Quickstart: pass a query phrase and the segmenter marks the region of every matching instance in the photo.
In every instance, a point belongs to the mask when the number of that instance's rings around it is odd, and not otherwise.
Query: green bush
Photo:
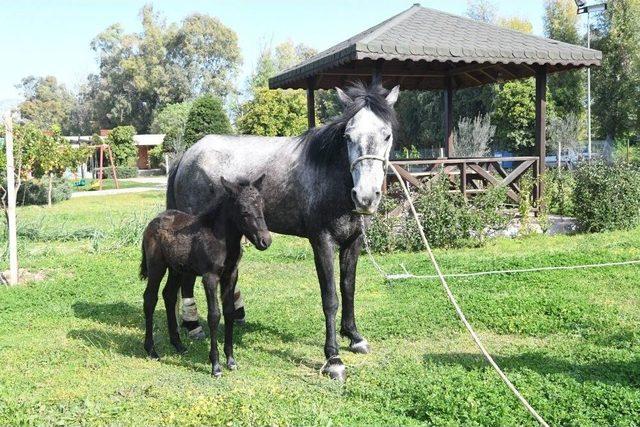
[[[32,179],[23,182],[18,190],[16,199],[18,205],[46,205],[48,202],[49,179]],[[72,190],[65,180],[60,178],[53,179],[52,188],[52,203],[56,203],[61,201],[68,200],[71,196]]]
[[[505,212],[506,188],[493,188],[468,201],[458,192],[451,192],[448,178],[444,176],[431,181],[429,187],[414,194],[414,204],[429,243],[434,247],[454,247],[479,246],[484,245],[488,231],[503,228],[511,217]],[[378,252],[391,252],[397,250],[414,251],[424,249],[413,217],[409,210],[402,210],[401,215],[390,215],[405,199],[399,186],[392,186],[374,219],[367,233],[372,249]]]
[[[609,164],[602,162],[585,163],[577,168],[575,176],[576,185],[573,195],[574,214],[584,231],[591,232],[620,229],[630,229],[640,224],[640,166],[623,163]]]
[[[118,179],[134,178],[138,176],[138,171],[137,167],[125,166],[116,166],[116,172]],[[111,179],[113,176],[111,167],[104,167],[103,170],[104,176],[102,177]],[[97,178],[97,171],[96,176]]]
[[[118,126],[110,131],[107,137],[107,142],[111,148],[115,158],[114,160],[117,165],[129,165],[136,160],[137,153],[137,149],[134,143],[133,137],[136,135],[136,129],[132,126]]]
[[[230,122],[224,110],[221,99],[210,95],[205,95],[195,100],[189,112],[184,133],[184,139],[185,149],[192,145],[204,136],[210,134],[231,134],[232,130]]]
[[[573,195],[576,184],[574,173],[572,170],[560,169],[557,168],[546,171],[545,189],[546,197],[548,201],[550,212],[556,214],[564,216],[569,216],[573,215]]]

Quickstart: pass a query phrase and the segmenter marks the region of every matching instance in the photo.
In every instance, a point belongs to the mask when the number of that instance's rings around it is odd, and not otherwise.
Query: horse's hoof
[[[154,360],[159,360],[160,358],[155,349],[155,348],[150,349],[152,350],[147,350],[147,354],[149,359]]]
[[[228,369],[233,371],[238,369],[238,366],[236,362],[233,358],[229,358],[227,361],[227,367]]]
[[[366,354],[370,353],[370,348],[369,344],[366,339],[363,338],[361,341],[357,342],[351,342],[349,346],[349,350],[355,353]]]
[[[213,366],[212,371],[212,376],[215,378],[220,378],[222,375],[222,370],[219,364],[217,364]]]
[[[203,329],[202,326],[199,326],[193,329],[189,330],[188,331],[188,335],[189,339],[194,340],[204,340],[205,338],[205,334]]]
[[[322,369],[322,374],[329,376],[330,379],[339,381],[344,382],[346,378],[346,369],[340,358],[336,356],[333,356],[326,361]]]

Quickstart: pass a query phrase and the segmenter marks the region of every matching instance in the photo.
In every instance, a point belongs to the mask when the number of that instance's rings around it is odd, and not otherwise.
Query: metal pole
[[[592,155],[592,146],[591,123],[591,69],[589,66],[587,69],[587,120],[588,142],[588,158],[590,162]],[[590,14],[591,13],[587,12],[587,39],[588,47],[590,50]]]
[[[13,147],[13,126],[11,113],[7,112],[4,117],[5,125],[5,140],[6,158],[7,180],[7,218],[9,237],[9,257],[10,275],[7,282],[11,285],[16,285],[18,282],[18,265],[17,248],[16,215],[16,201],[15,174]]]

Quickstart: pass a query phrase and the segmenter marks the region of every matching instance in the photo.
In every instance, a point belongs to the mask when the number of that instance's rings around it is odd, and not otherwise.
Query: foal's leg
[[[231,370],[237,369],[237,365],[233,355],[233,332],[234,322],[237,321],[235,303],[235,293],[238,274],[238,264],[242,253],[241,242],[229,243],[227,249],[227,255],[223,272],[221,278],[221,298],[222,302],[225,327],[225,333],[224,350],[226,357],[227,367]]]
[[[143,305],[145,317],[145,336],[144,347],[149,357],[153,359],[158,359],[159,357],[155,349],[153,335],[153,316],[157,302],[160,284],[166,271],[166,267],[163,262],[161,265],[148,265],[151,263],[148,263],[147,274],[148,275],[147,286],[144,293],[144,301]]]
[[[166,284],[163,290],[163,297],[167,314],[168,330],[171,344],[173,345],[178,353],[182,353],[186,352],[186,349],[182,343],[179,334],[176,313],[176,306],[179,287],[179,277],[178,273],[171,269],[169,269],[169,276]]]
[[[196,278],[196,276],[184,274],[180,276],[180,285],[183,304],[182,325],[187,329],[189,338],[196,340],[200,340],[205,338],[205,335],[201,326],[198,320],[198,314],[196,304],[194,297],[194,289]]]
[[[346,379],[346,374],[344,365],[338,355],[338,346],[336,338],[336,325],[335,318],[338,307],[338,303],[335,286],[333,265],[334,249],[331,239],[327,235],[323,235],[310,239],[314,253],[314,258],[321,291],[323,310],[325,316],[326,334],[324,349],[326,360],[325,364],[322,369],[322,372],[328,375],[333,379],[342,380]]]
[[[341,334],[349,338],[350,342],[349,349],[354,352],[359,353],[369,353],[370,349],[367,340],[360,335],[356,327],[354,307],[354,302],[356,271],[357,264],[362,245],[363,237],[361,235],[345,243],[340,248],[340,284],[342,307],[341,330]]]
[[[219,355],[217,347],[217,330],[220,320],[220,311],[218,306],[216,289],[218,285],[219,279],[218,275],[211,273],[207,273],[203,277],[205,292],[207,298],[208,314],[208,321],[210,332],[211,345],[209,357],[212,365],[212,376],[219,377],[223,374],[219,363]]]

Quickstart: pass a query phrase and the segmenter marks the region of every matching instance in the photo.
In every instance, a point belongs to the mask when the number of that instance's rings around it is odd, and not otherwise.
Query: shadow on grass
[[[87,345],[108,351],[113,351],[128,357],[146,358],[147,355],[143,348],[144,330],[142,308],[124,302],[108,303],[93,303],[82,301],[72,305],[76,317],[95,321],[106,326],[105,329],[96,328],[76,329],[69,332],[68,337],[84,341]],[[251,344],[253,350],[261,351],[290,362],[307,366],[313,369],[319,369],[316,362],[295,355],[293,348],[304,340],[291,333],[281,331],[275,327],[254,321],[248,321],[244,325],[234,327],[234,347],[239,348],[247,348],[243,338],[252,334],[265,337],[265,340],[277,340],[291,344],[292,350],[273,350]],[[209,372],[208,357],[210,344],[208,339],[201,341],[192,341],[182,335],[183,341],[189,350],[177,362],[173,359],[161,358],[161,363],[185,367],[200,371]],[[154,317],[154,339],[158,350],[166,355],[175,354],[168,338],[165,309],[159,309],[159,304]],[[221,321],[218,331],[218,344],[221,351],[224,338],[224,325]],[[138,330],[130,331],[114,330],[114,326]],[[207,333],[206,321],[201,321]]]
[[[588,363],[576,363],[556,358],[537,352],[528,352],[511,356],[493,356],[495,361],[503,370],[512,372],[524,369],[528,369],[536,372],[543,376],[557,374],[567,375],[582,383],[587,382],[598,382],[640,388],[640,356],[630,361],[604,361]],[[432,363],[440,365],[456,365],[461,366],[468,370],[478,370],[488,368],[488,364],[481,355],[472,353],[428,353],[423,356],[424,363]]]

